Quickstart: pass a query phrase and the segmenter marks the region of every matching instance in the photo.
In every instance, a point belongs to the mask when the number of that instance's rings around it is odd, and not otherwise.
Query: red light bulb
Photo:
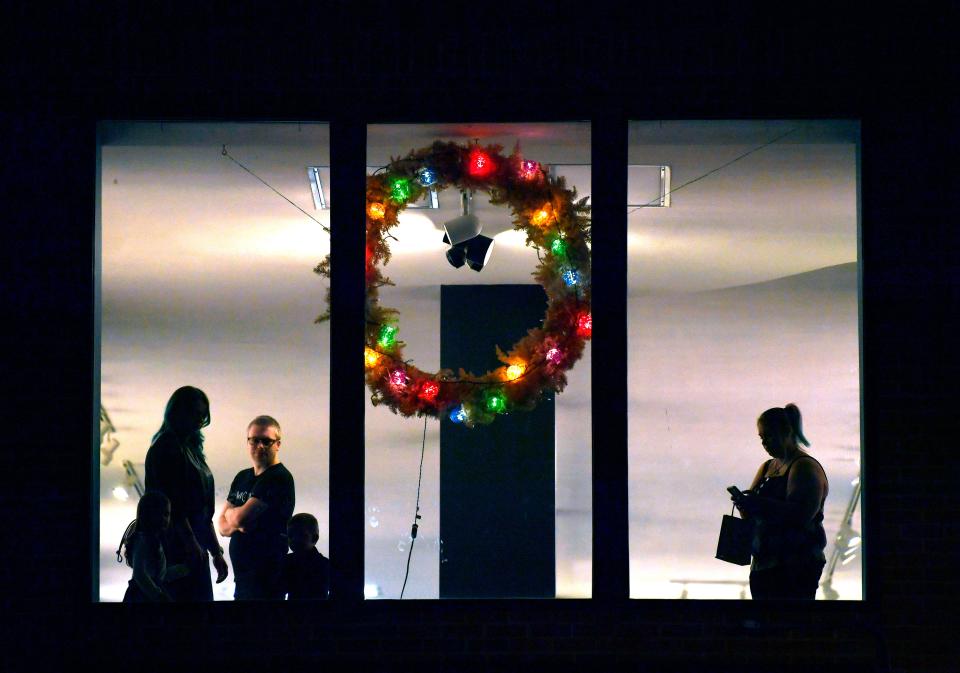
[[[495,167],[492,157],[480,148],[474,148],[469,152],[468,165],[468,172],[472,177],[481,178],[489,176],[493,171]]]
[[[434,381],[426,381],[422,386],[419,395],[420,398],[426,401],[431,402],[435,401],[439,393],[439,385]]]
[[[577,320],[577,328],[576,330],[577,336],[587,339],[592,336],[592,316],[588,313],[581,313]]]

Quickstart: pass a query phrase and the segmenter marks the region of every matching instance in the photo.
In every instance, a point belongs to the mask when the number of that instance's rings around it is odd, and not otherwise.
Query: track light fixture
[[[472,195],[466,191],[461,191],[461,215],[444,223],[444,232],[443,242],[451,246],[446,255],[448,261],[454,268],[460,268],[466,263],[472,270],[480,272],[488,262],[492,253],[494,242],[492,238],[481,235],[482,227],[478,219],[472,212]]]

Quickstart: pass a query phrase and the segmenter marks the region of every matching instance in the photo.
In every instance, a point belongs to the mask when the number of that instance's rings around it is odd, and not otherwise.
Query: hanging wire
[[[707,177],[740,160],[747,156],[775,143],[798,130],[798,126],[767,142],[744,153],[722,165],[669,191],[662,196],[654,199],[647,203],[636,207],[628,211],[628,215],[642,208],[650,206],[660,202],[663,198],[681,189]]]
[[[418,527],[417,521],[421,519],[419,512],[419,505],[425,448],[425,437],[427,425],[427,417],[424,417],[424,426],[420,462],[417,492],[415,516],[411,531],[411,542],[406,563],[406,569],[400,597],[402,599],[408,579],[413,548],[417,537]]]
[[[228,153],[226,145],[223,145],[221,154],[232,161],[278,195],[316,223],[326,232],[330,234],[330,229],[300,207],[271,185],[261,178],[254,172]]]

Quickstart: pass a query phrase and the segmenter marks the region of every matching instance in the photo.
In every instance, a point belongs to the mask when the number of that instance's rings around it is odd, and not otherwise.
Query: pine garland
[[[385,404],[395,413],[405,416],[449,417],[470,427],[491,422],[500,414],[533,409],[546,391],[561,392],[567,384],[566,373],[579,360],[592,331],[590,267],[590,209],[587,196],[578,200],[575,188],[568,188],[563,177],[550,178],[539,163],[523,160],[518,143],[511,155],[503,155],[500,145],[460,144],[440,141],[392,160],[384,169],[367,178],[366,203],[366,379],[374,406]],[[393,284],[380,270],[390,261],[390,230],[397,225],[399,213],[428,189],[440,191],[447,188],[486,192],[492,204],[510,207],[514,229],[526,233],[526,245],[536,249],[540,261],[532,275],[545,290],[549,302],[541,327],[532,329],[506,353],[496,346],[496,353],[503,366],[479,376],[461,369],[426,372],[403,360],[404,342],[398,339],[399,311],[379,304],[379,287]],[[329,255],[313,271],[329,279]],[[435,181],[425,186],[421,170],[432,170]],[[316,319],[319,323],[329,318],[329,289],[326,312]]]

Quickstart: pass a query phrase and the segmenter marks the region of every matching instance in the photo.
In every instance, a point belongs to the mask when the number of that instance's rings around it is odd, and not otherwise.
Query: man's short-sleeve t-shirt
[[[254,469],[250,468],[239,472],[233,480],[227,500],[234,506],[243,506],[250,497],[255,497],[267,505],[267,509],[262,513],[250,531],[231,535],[230,556],[236,572],[241,573],[247,570],[252,570],[265,564],[280,564],[287,551],[286,524],[293,513],[295,502],[294,479],[281,462],[268,468],[258,476],[254,474]]]

